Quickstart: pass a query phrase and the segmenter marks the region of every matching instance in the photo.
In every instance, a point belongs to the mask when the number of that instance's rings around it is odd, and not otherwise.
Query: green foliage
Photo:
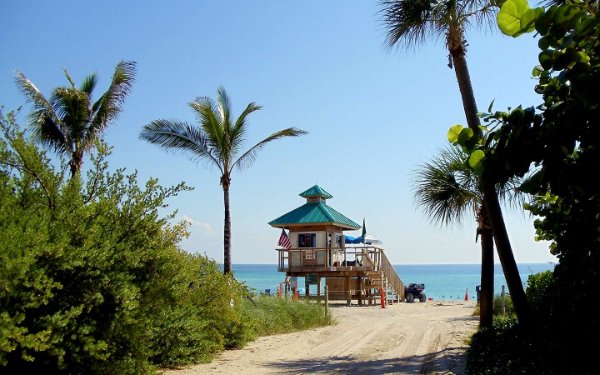
[[[161,217],[159,212],[166,207],[166,200],[188,189],[184,184],[165,189],[152,180],[140,187],[135,174],[126,175],[122,169],[109,174],[105,158],[108,147],[97,143],[98,152],[92,159],[93,166],[84,182],[78,177],[66,181],[63,173],[56,173],[46,157],[17,129],[13,115],[0,118],[0,372],[13,373],[17,372],[135,374],[153,372],[156,365],[165,366],[206,360],[223,348],[246,343],[250,327],[242,318],[240,298],[246,289],[230,277],[223,275],[215,261],[181,252],[175,244],[187,234],[185,225],[169,225],[172,215]]]
[[[484,138],[481,134],[477,134],[470,128],[459,125],[454,125],[449,129],[447,137],[448,141],[453,145],[461,148],[462,152],[468,156],[466,159],[466,165],[478,175],[480,175],[483,170],[485,157],[486,144],[484,142]],[[483,127],[479,127],[482,132],[487,132],[487,128]]]
[[[439,152],[436,158],[416,169],[413,191],[418,204],[424,210],[431,222],[446,225],[453,223],[460,223],[466,217],[478,211],[482,205],[483,197],[479,184],[478,176],[468,167],[466,155],[459,149],[455,147],[447,147]]]
[[[498,25],[501,31],[507,35],[515,37],[534,30],[534,22],[539,15],[543,13],[543,8],[530,8],[527,0],[506,0],[498,12],[497,19]]]
[[[556,282],[552,271],[548,270],[540,273],[530,275],[528,279],[526,292],[529,301],[539,315],[547,315],[548,310],[551,306],[552,301],[556,296]]]
[[[492,156],[486,161],[486,168],[491,168],[499,178],[529,173],[532,165],[534,174],[522,188],[535,195],[533,202],[526,207],[539,218],[535,223],[537,239],[551,241],[551,251],[560,261],[555,274],[558,301],[563,305],[556,307],[564,311],[565,319],[574,324],[585,322],[593,329],[600,330],[600,309],[588,307],[590,300],[597,300],[600,294],[600,183],[589,175],[600,167],[600,133],[596,125],[600,120],[598,88],[600,84],[600,52],[599,48],[600,21],[596,2],[582,1],[553,5],[536,19],[535,27],[540,36],[540,65],[536,70],[539,81],[535,91],[542,95],[544,103],[538,107],[539,113],[533,108],[523,110],[520,106],[509,112],[501,112],[490,115],[489,119],[501,125],[497,132],[499,136]]]
[[[459,135],[460,135],[464,128],[465,127],[459,124],[456,124],[451,127],[448,132],[447,138],[450,143],[454,144],[458,142]]]
[[[504,298],[504,312],[502,306],[502,299],[503,299],[501,295],[496,295],[493,302],[493,312],[495,316],[513,316],[515,313],[513,304],[509,294],[506,294]]]
[[[485,168],[500,181],[516,176],[531,175],[521,189],[533,195],[533,200],[526,208],[539,218],[535,221],[536,239],[551,241],[551,251],[560,260],[552,275],[539,275],[529,281],[528,299],[533,303],[538,326],[530,339],[544,356],[540,363],[549,364],[548,373],[591,373],[595,369],[593,348],[600,346],[600,336],[594,333],[600,331],[600,306],[591,302],[600,299],[600,182],[591,176],[600,166],[600,113],[598,87],[600,87],[600,21],[597,1],[556,2],[534,18],[535,30],[539,35],[539,65],[533,70],[538,82],[535,91],[542,95],[543,103],[537,107],[524,109],[520,106],[515,109],[486,115],[485,119],[494,129],[490,152],[486,153]],[[580,337],[587,332],[591,333],[584,345]],[[495,349],[514,352],[511,347]]]
[[[500,375],[509,374],[548,374],[553,372],[546,372],[546,365],[540,361],[540,353],[532,343],[530,336],[519,327],[514,315],[502,318],[495,318],[492,328],[483,329],[474,334],[471,340],[469,349],[467,350],[466,373],[475,375],[484,374],[496,374]]]
[[[84,155],[94,149],[95,144],[111,121],[117,117],[122,108],[123,103],[132,85],[136,71],[136,62],[122,61],[117,64],[108,89],[96,101],[92,101],[92,95],[98,79],[95,74],[88,75],[78,89],[65,68],[64,73],[69,85],[55,88],[49,98],[45,97],[38,89],[24,74],[17,72],[15,81],[23,93],[32,104],[33,110],[30,114],[30,126],[37,141],[41,142],[60,155],[66,154],[70,159],[69,163],[72,176],[80,171]]]
[[[554,320],[552,312],[553,307],[552,302],[556,296],[556,288],[553,271],[547,271],[529,276],[527,284],[527,297],[533,308],[537,324],[530,331],[525,331],[518,325],[514,314],[500,315],[494,317],[493,327],[479,331],[472,337],[467,359],[467,374],[528,374],[532,373],[547,374],[565,374],[590,373],[580,369],[581,358],[574,362],[567,357],[570,349],[575,343],[565,344],[556,333],[559,322]]]
[[[485,158],[485,153],[481,150],[475,150],[469,157],[468,162],[469,166],[474,170],[480,170],[483,166],[483,162]]]

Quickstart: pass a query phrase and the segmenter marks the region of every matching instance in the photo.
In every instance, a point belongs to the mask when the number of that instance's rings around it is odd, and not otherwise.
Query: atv
[[[421,302],[426,302],[426,296],[423,292],[425,288],[425,284],[420,284],[412,283],[405,287],[405,301],[408,303],[412,303],[416,299],[417,299]]]

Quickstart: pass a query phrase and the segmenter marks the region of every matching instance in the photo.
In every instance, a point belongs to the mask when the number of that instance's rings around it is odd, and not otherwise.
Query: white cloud
[[[194,233],[194,227],[198,227],[203,235],[210,237],[215,237],[216,235],[215,231],[211,224],[197,220],[188,215],[184,214],[177,218],[180,221],[188,222],[191,227],[190,232]]]

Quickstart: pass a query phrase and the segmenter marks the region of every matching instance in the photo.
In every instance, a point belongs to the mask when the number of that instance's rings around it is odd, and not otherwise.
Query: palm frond
[[[233,127],[230,135],[231,141],[232,154],[236,156],[245,140],[245,137],[247,126],[246,118],[252,113],[261,109],[263,107],[252,102],[247,105],[246,109],[242,112],[236,121]]]
[[[379,12],[382,16],[382,22],[386,30],[386,44],[390,47],[413,47],[423,42],[428,38],[439,40],[446,36],[449,30],[462,35],[467,27],[472,24],[492,28],[496,25],[495,18],[501,0],[465,0],[443,1],[419,0],[385,0],[380,2],[380,8]]]
[[[159,119],[152,122],[144,126],[138,138],[140,138],[167,150],[173,149],[181,151],[190,151],[193,159],[198,160],[204,159],[210,161],[217,166],[222,173],[224,172],[223,168],[214,150],[211,146],[211,142],[209,138],[205,136],[201,130],[188,123],[174,120]]]
[[[76,86],[73,79],[71,77],[66,68],[63,68],[63,72],[68,82],[70,83],[71,87],[71,88],[75,89],[76,87]]]
[[[54,122],[58,122],[59,119],[54,112],[51,104],[39,90],[24,74],[20,72],[16,72],[15,80],[17,85],[26,98],[27,102],[30,102],[33,106],[35,111],[46,111]]]
[[[45,111],[34,111],[29,114],[30,124],[33,125],[32,130],[33,138],[45,145],[55,152],[61,155],[66,153],[70,153],[70,148],[65,135],[61,130],[61,127],[53,121],[51,117],[49,117]]]
[[[437,24],[431,1],[427,0],[385,0],[380,2],[380,8],[381,20],[386,30],[386,43],[388,47],[400,46],[407,47],[413,47],[425,41],[427,37],[438,39],[444,35],[444,30],[440,30],[436,25]]]
[[[86,76],[80,86],[79,90],[86,93],[90,98],[90,101],[94,89],[97,83],[97,78],[96,74],[91,74],[87,76]]]
[[[230,171],[236,166],[241,170],[242,170],[251,165],[252,165],[255,160],[257,152],[268,143],[277,139],[288,137],[295,137],[304,135],[309,133],[306,131],[292,127],[291,128],[287,128],[274,133],[269,136],[256,144],[239,157],[231,166]]]
[[[225,129],[219,117],[217,105],[215,103],[210,97],[200,97],[193,102],[189,103],[190,106],[195,112],[205,136],[209,140],[211,148],[218,150],[225,147],[226,141]]]
[[[217,95],[216,102],[218,110],[220,117],[221,123],[225,128],[227,126],[226,135],[230,129],[231,104],[228,96],[224,88],[220,86],[217,91]]]
[[[33,104],[33,110],[29,115],[29,121],[33,131],[33,136],[39,141],[46,144],[59,153],[65,152],[65,147],[66,140],[64,132],[61,126],[61,120],[54,110],[53,106],[30,80],[22,72],[16,72],[16,84],[25,96],[27,101]]]
[[[501,184],[497,184],[496,189],[499,199],[501,202],[511,208],[521,208],[525,202],[527,197],[530,196],[520,190],[520,187],[524,179],[516,177],[512,177],[507,181]]]
[[[469,212],[474,213],[481,203],[481,194],[473,187],[477,186],[477,180],[473,181],[464,157],[451,148],[447,148],[440,152],[438,156],[430,163],[425,163],[416,170],[413,186],[413,190],[417,205],[421,207],[428,216],[431,223],[442,225],[448,225],[454,222],[460,224],[465,215]]]
[[[91,124],[94,132],[102,132],[110,122],[115,119],[122,109],[123,103],[131,88],[135,78],[136,70],[136,63],[132,61],[122,61],[117,64],[109,87],[105,93],[96,101],[92,107],[94,115]]]
[[[461,16],[465,24],[481,27],[491,30],[497,29],[496,16],[502,3],[497,0],[471,0],[469,1],[463,1],[464,7]],[[470,21],[474,19],[474,23]]]
[[[459,147],[447,147],[440,151],[436,157],[430,163],[426,163],[416,170],[413,189],[417,205],[421,207],[428,216],[432,224],[447,225],[455,221],[460,224],[465,214],[470,211],[476,214],[476,210],[483,204],[483,190],[480,184],[480,176],[471,169],[466,162],[467,157]],[[521,180],[517,178],[512,178],[505,183],[496,185],[499,200],[510,207],[519,207],[524,203],[526,195],[519,191]]]
[[[230,171],[230,166],[235,155],[236,150],[234,147],[234,140],[232,139],[231,108],[231,103],[224,88],[221,85],[217,90],[216,104],[217,106],[220,122],[220,127],[222,130],[223,137],[218,148],[219,154],[225,171]]]
[[[61,118],[61,127],[66,139],[66,143],[70,143],[67,147],[70,151],[74,151],[82,146],[75,143],[84,143],[87,136],[90,116],[90,103],[88,95],[80,91],[76,88],[59,87],[54,90],[51,99],[55,113]]]

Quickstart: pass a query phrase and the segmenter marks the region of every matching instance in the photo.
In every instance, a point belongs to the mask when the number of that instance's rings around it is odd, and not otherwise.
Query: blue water
[[[480,284],[480,264],[443,264],[441,265],[395,265],[394,267],[404,284],[415,283],[424,283],[426,296],[436,300],[463,300],[468,288],[469,299],[476,299],[476,286]],[[272,294],[276,293],[277,285],[285,280],[285,273],[277,272],[277,264],[238,264],[233,266],[234,276],[256,292],[264,292],[269,288]],[[555,264],[549,263],[527,263],[518,265],[523,284],[526,285],[527,279],[529,275],[548,270],[553,270]],[[494,286],[496,295],[501,292],[501,286],[506,284],[500,264],[495,264]],[[304,278],[298,278],[300,293],[304,293]],[[311,285],[311,294],[316,295],[316,287]]]

